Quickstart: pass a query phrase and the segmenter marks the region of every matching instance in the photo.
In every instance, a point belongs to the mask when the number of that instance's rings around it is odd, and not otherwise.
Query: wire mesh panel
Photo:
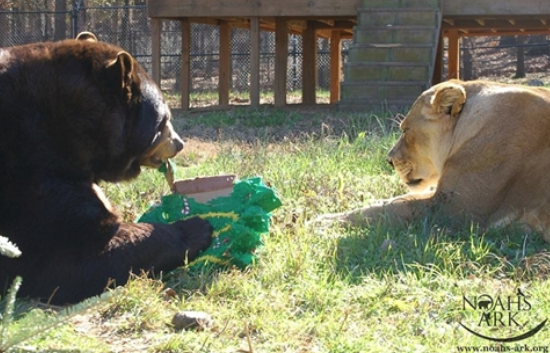
[[[220,31],[218,26],[203,24],[191,23],[191,30],[190,77],[191,106],[196,106],[210,104],[217,104],[217,93],[219,78]],[[250,76],[250,30],[241,28],[232,28],[231,32],[230,49],[230,97],[234,103],[247,102],[249,98]],[[181,26],[179,21],[163,21],[161,36],[161,77],[163,90],[176,93],[181,92]],[[262,92],[272,91],[275,75],[275,33],[262,31],[260,35],[260,88]],[[302,89],[302,37],[298,35],[290,35],[289,40],[287,74],[287,90],[291,92]],[[328,90],[330,77],[330,58],[328,49],[329,41],[325,39],[318,39],[318,88]],[[300,95],[291,95],[289,101],[300,102]],[[272,98],[263,98],[265,102],[271,103]],[[176,107],[179,102],[172,102]]]
[[[0,47],[12,46],[41,41],[50,41],[65,38],[70,35],[70,26],[71,12],[64,12],[14,11],[0,11]]]
[[[78,8],[74,10],[73,31],[73,36],[82,31],[90,31],[97,35],[99,40],[115,44],[131,53],[148,69],[150,69],[151,41],[151,31],[146,6],[112,6],[110,7],[98,7]]]
[[[71,38],[81,31],[93,31],[100,40],[117,44],[135,56],[148,72],[152,71],[152,44],[150,23],[144,2],[135,0],[112,0],[113,4],[125,3],[125,6],[82,6],[83,0],[75,0],[61,11],[54,11],[58,2],[53,0],[0,2],[0,46],[4,47],[34,42]],[[529,35],[531,36],[461,38],[461,77],[465,79],[484,77],[515,77],[523,71],[527,74],[547,74],[550,64],[550,41],[548,35]],[[219,104],[217,95],[219,76],[220,31],[218,26],[191,23],[191,82],[183,83],[190,85],[192,106]],[[161,88],[168,94],[170,106],[177,107],[180,103],[181,83],[181,22],[163,20],[161,36]],[[249,98],[250,76],[250,32],[243,28],[232,28],[230,46],[230,101],[247,103]],[[303,46],[301,35],[290,34],[288,40],[287,83],[287,102],[299,103],[302,95],[293,93],[302,89]],[[260,93],[273,91],[275,75],[275,36],[273,32],[261,31],[260,36]],[[328,91],[330,82],[330,40],[317,38],[317,89]],[[351,40],[342,40],[342,58],[345,63]],[[261,94],[262,103],[272,103],[272,97]],[[87,0],[87,5],[100,4],[96,1]]]

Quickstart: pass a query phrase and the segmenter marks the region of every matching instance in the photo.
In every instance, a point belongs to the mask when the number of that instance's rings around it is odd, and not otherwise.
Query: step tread
[[[427,42],[425,43],[352,43],[349,47],[350,49],[355,48],[359,49],[366,48],[364,49],[373,48],[402,48],[433,48],[435,45],[432,43]]]
[[[425,62],[365,62],[359,61],[357,62],[353,61],[347,61],[345,65],[347,66],[360,67],[430,67],[432,64]]]
[[[408,86],[412,87],[417,86],[426,86],[427,81],[391,81],[369,80],[356,80],[352,81],[345,81],[341,82],[342,87],[347,86]]]
[[[434,24],[427,24],[425,25],[393,25],[377,26],[357,25],[355,29],[357,31],[362,31],[383,30],[393,31],[398,30],[434,30],[438,27]]]
[[[374,100],[356,99],[354,100],[342,100],[336,103],[336,108],[340,110],[365,111],[379,111],[394,110],[406,113],[410,108],[414,102],[414,100]]]
[[[377,105],[383,104],[386,102],[392,102],[396,103],[396,102],[404,104],[410,104],[415,101],[414,100],[406,99],[395,99],[385,100],[365,99],[350,98],[348,99],[343,99],[338,102],[338,104],[361,105],[374,105],[379,104]]]
[[[433,13],[441,11],[437,8],[433,7],[398,7],[400,8],[384,7],[379,8],[377,7],[371,8],[367,7],[357,8],[357,12],[362,12],[366,13],[371,12],[435,12]]]

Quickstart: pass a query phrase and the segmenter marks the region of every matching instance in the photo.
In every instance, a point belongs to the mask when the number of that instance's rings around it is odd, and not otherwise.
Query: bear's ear
[[[117,58],[111,61],[107,62],[106,66],[106,70],[110,79],[113,88],[121,90],[127,101],[131,100],[131,85],[134,79],[134,63],[133,59],[129,53],[122,51],[117,54]]]
[[[447,82],[439,86],[430,101],[434,118],[443,115],[449,116],[453,118],[459,114],[466,100],[466,92],[463,86],[456,82]]]
[[[93,42],[98,42],[96,35],[91,32],[90,32],[85,31],[78,34],[75,39],[78,40],[85,40]]]

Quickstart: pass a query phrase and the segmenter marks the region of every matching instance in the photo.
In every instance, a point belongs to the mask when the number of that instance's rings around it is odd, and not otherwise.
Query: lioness
[[[385,216],[389,221],[410,221],[417,215],[430,215],[435,210],[449,219],[458,221],[471,220],[486,227],[505,226],[513,222],[521,223],[531,230],[541,232],[546,242],[550,240],[550,90],[540,88],[480,81],[465,82],[457,80],[451,80],[434,86],[422,93],[400,125],[402,135],[389,153],[388,160],[409,189],[409,193],[389,200],[379,201],[363,208],[344,213],[322,216],[321,220],[338,220],[355,224],[368,223]]]

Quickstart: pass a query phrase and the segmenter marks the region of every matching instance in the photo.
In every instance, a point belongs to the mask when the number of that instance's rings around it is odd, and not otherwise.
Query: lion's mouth
[[[408,187],[414,187],[420,185],[422,183],[423,179],[415,179],[407,181],[407,183],[406,183]]]

